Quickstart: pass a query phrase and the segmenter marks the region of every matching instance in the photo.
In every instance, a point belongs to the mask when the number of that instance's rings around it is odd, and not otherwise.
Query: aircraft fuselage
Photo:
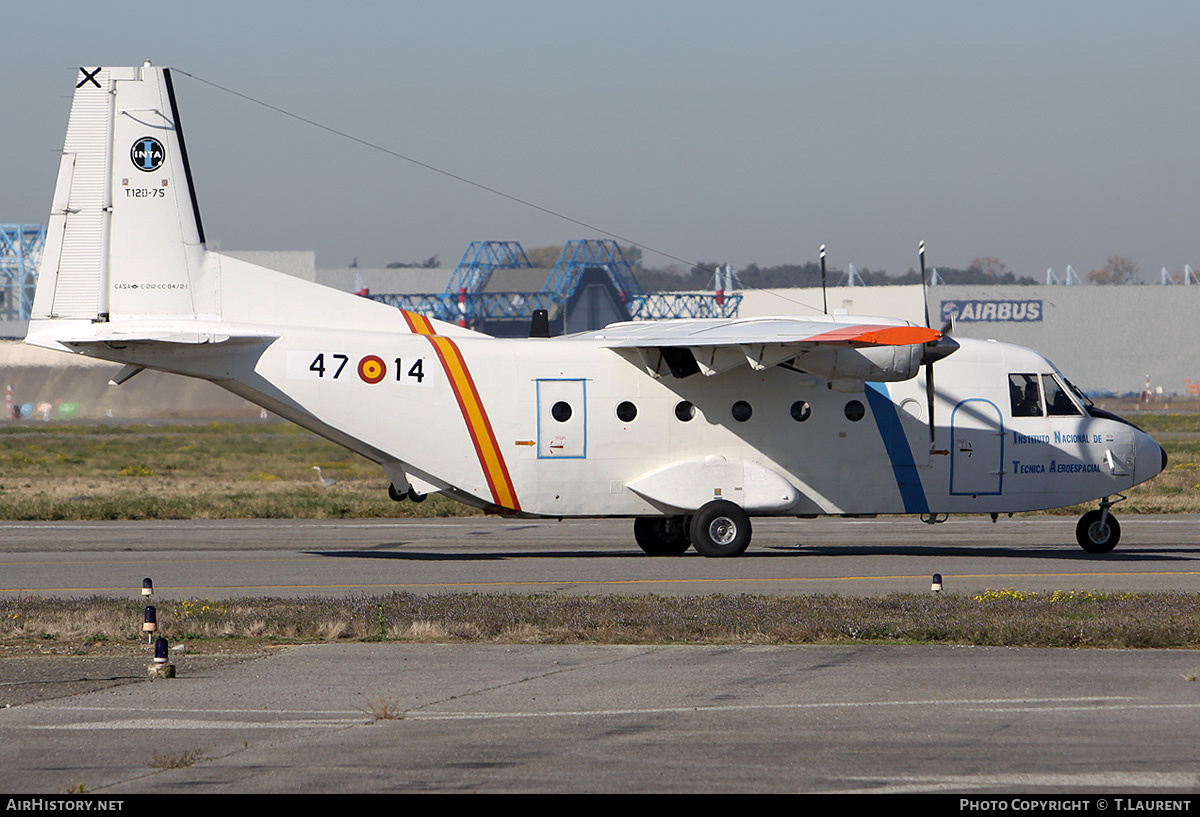
[[[707,500],[725,498],[758,515],[921,513],[1007,513],[1075,504],[1118,493],[1162,469],[1162,452],[1151,438],[1125,422],[1091,415],[1075,400],[1052,416],[1048,404],[1014,417],[1010,375],[1060,378],[1048,360],[1029,349],[963,338],[960,351],[938,364],[934,438],[931,445],[923,374],[904,382],[866,383],[861,392],[834,391],[823,378],[779,366],[756,371],[746,366],[714,376],[652,376],[631,356],[585,339],[503,339],[396,332],[336,331],[290,327],[270,344],[203,358],[193,350],[111,351],[104,356],[209,378],[396,471],[425,490],[437,489],[465,502],[503,512],[548,516],[634,516],[693,511]],[[791,496],[779,487],[772,475],[795,488]]]

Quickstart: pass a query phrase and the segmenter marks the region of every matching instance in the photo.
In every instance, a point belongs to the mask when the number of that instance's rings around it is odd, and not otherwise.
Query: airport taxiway
[[[1195,515],[1123,516],[1123,541],[1110,555],[1090,556],[1074,543],[1074,517],[1016,518],[957,517],[942,525],[928,526],[909,518],[788,520],[755,519],[754,541],[745,555],[734,559],[706,559],[693,552],[678,558],[647,558],[634,544],[629,520],[508,520],[496,518],[385,520],[252,520],[112,522],[0,522],[0,594],[32,593],[77,596],[130,593],[151,576],[159,593],[181,598],[381,592],[706,593],[832,593],[862,595],[929,591],[932,573],[943,575],[946,591],[975,593],[987,588],[1018,587],[1024,590],[1084,589],[1141,591],[1200,589],[1200,517]]]

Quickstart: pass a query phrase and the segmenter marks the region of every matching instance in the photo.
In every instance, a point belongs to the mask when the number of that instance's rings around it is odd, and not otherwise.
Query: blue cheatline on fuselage
[[[895,406],[887,391],[886,384],[866,382],[865,392],[894,472],[906,513],[929,513],[928,503],[910,447]]]

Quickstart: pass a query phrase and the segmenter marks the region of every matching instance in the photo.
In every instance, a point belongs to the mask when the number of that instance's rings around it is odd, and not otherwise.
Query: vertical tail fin
[[[104,357],[111,338],[148,345],[160,341],[175,349],[221,339],[275,337],[279,326],[404,330],[403,314],[384,304],[341,292],[207,250],[196,201],[170,71],[147,64],[139,67],[79,69],[26,343]],[[440,334],[475,334],[440,322],[433,322]],[[158,361],[147,364],[182,372]],[[123,361],[130,355],[109,354]]]
[[[85,319],[98,322],[133,317],[219,317],[219,282],[215,271],[205,272],[203,235],[169,70],[148,65],[132,68],[80,68],[54,197],[32,318]]]

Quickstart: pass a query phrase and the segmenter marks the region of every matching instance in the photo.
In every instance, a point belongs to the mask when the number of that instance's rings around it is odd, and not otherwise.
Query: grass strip
[[[1037,594],[1002,588],[978,594],[894,594],[882,597],[723,595],[693,596],[564,596],[533,594],[392,594],[330,597],[157,601],[159,632],[173,643],[187,642],[189,653],[256,650],[270,645],[351,641],[571,644],[824,644],[877,643],[1079,648],[1195,648],[1200,646],[1200,593],[1115,594],[1072,590]],[[108,597],[77,599],[30,596],[0,600],[0,654],[121,654],[146,651],[142,602]]]
[[[434,494],[424,503],[394,502],[387,497],[387,481],[380,466],[296,426],[282,422],[149,425],[58,424],[30,422],[0,424],[0,520],[87,521],[129,519],[318,518],[391,518],[471,516],[480,512]],[[1158,438],[1170,456],[1167,469],[1152,480],[1129,491],[1119,513],[1200,513],[1200,414],[1144,414],[1134,419]],[[314,465],[337,483],[327,489],[320,487]],[[1055,514],[1079,515],[1092,504],[1050,511]]]

